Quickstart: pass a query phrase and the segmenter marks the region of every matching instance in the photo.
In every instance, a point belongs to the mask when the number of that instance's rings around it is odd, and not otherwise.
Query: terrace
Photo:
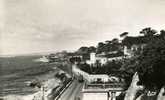
[[[100,92],[115,91],[124,91],[125,87],[124,89],[125,85],[121,83],[109,83],[107,82],[103,84],[102,83],[98,83],[94,82],[96,83],[88,83],[84,84],[83,91],[84,92]]]

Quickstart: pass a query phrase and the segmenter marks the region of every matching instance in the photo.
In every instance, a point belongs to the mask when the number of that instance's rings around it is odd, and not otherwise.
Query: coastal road
[[[59,100],[75,100],[75,98],[79,96],[83,86],[83,82],[81,83],[76,80],[73,80],[72,84],[70,85],[60,97]]]

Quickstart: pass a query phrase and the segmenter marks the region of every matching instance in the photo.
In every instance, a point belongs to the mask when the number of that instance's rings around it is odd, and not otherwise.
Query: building
[[[138,51],[142,52],[144,48],[146,45],[147,41],[144,36],[134,37],[129,37],[131,36],[127,37],[123,40],[124,50],[124,55],[128,57],[130,57],[134,56],[135,52]]]
[[[81,58],[82,60],[83,56],[80,54],[74,53],[67,53],[68,58]]]
[[[90,74],[80,69],[75,65],[72,66],[72,71],[75,76],[82,76],[84,80],[85,83],[81,92],[81,93],[80,97],[81,96],[79,100],[116,100],[116,99],[124,90],[124,80],[118,78],[114,76],[110,76],[105,74]]]
[[[106,64],[108,61],[119,60],[123,59],[124,55],[122,52],[118,52],[116,51],[113,53],[107,53],[109,54],[101,53],[103,54],[90,53],[90,60],[87,60],[86,63],[90,65],[95,65],[96,63],[100,63],[101,65],[101,66]]]
[[[75,65],[72,66],[72,73],[73,71],[74,75],[79,76],[83,76],[83,79],[87,82],[89,83],[98,81],[107,82],[111,79],[110,78],[108,75],[104,74],[90,74],[80,69]]]
[[[82,100],[116,100],[116,99],[124,90],[123,86],[121,85],[123,84],[114,84],[110,83],[104,84],[96,83],[92,84],[94,83],[86,83],[86,85],[85,83],[81,92],[82,94]]]
[[[130,57],[132,57],[136,51],[141,50],[143,50],[146,45],[147,44],[140,44],[136,45],[138,44],[134,44],[129,47],[127,46],[124,46],[124,55]]]
[[[68,56],[68,60],[72,63],[78,64],[79,63],[83,61],[83,56],[81,54],[73,53],[68,53],[67,56]]]
[[[72,65],[72,71],[75,76],[83,76],[83,79],[88,83],[98,83],[96,82],[103,83],[107,83],[109,82],[114,83],[112,82],[124,83],[124,80],[120,78],[114,76],[110,76],[106,74],[90,74],[80,69],[75,65]]]

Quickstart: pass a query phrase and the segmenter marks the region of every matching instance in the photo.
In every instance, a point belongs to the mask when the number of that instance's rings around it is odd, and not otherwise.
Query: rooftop
[[[100,84],[93,83],[95,84],[92,83],[90,84],[84,84],[83,91],[84,92],[93,92],[91,93],[96,92],[101,92],[114,91],[123,91],[124,89],[124,84],[120,83],[108,83],[102,84],[98,83]]]
[[[124,56],[124,53],[120,51],[116,51],[112,53],[102,54],[98,54],[95,56],[100,57],[110,58],[117,57]]]

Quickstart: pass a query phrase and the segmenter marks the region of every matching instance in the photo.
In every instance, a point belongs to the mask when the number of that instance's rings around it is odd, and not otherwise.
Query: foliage
[[[142,83],[148,87],[148,88],[152,88],[154,86],[158,87],[156,88],[161,88],[165,83],[165,78],[164,80],[165,74],[165,66],[164,68],[165,62],[165,40],[163,39],[158,39],[153,41],[152,41],[147,45],[142,54],[138,57],[139,65],[137,68],[138,71],[141,77],[141,79]]]
[[[130,59],[125,60],[123,65],[121,69],[120,69],[122,72],[126,80],[127,79],[129,80],[126,82],[130,82],[130,80],[132,76],[136,71],[139,73],[140,77],[140,81],[142,81],[138,84],[143,84],[147,89],[151,89],[156,88],[158,89],[162,87],[165,83],[165,78],[164,80],[165,74],[165,66],[164,68],[165,62],[165,40],[163,37],[162,39],[162,34],[156,35],[155,35],[152,33],[144,33],[146,34],[150,34],[150,35],[145,35],[145,39],[147,40],[146,45],[142,52],[142,53],[139,54],[135,56]],[[149,32],[150,29],[146,29],[145,31]],[[153,35],[152,37],[150,36],[152,34]]]
[[[81,55],[88,54],[88,56],[91,52],[95,52],[99,54],[100,53],[104,53],[102,52],[106,53],[114,51],[121,51],[121,43],[118,42],[120,41],[116,38],[113,38],[115,39],[104,41],[106,42],[99,42],[97,45],[97,47],[92,46],[88,47],[84,46],[80,47],[77,51],[78,54],[83,54]]]
[[[115,38],[110,41],[106,40],[108,41],[105,41],[105,43],[101,42],[98,43],[97,48],[97,53],[100,53],[105,52],[106,53],[114,51],[120,51],[121,49],[121,43],[118,42],[120,41],[116,38]]]
[[[155,30],[150,27],[148,27],[143,29],[138,33],[143,34],[142,36],[135,36],[133,37],[127,36],[128,32],[125,32],[120,35],[120,37],[121,37],[126,36],[123,40],[122,41],[122,45],[115,37],[115,39],[104,41],[106,42],[99,42],[97,46],[96,51],[97,53],[101,53],[103,52],[107,54],[112,51],[120,51],[122,46],[125,45],[129,47],[134,44],[137,45],[141,44],[145,44],[145,47],[142,49],[138,49],[137,53],[130,59],[125,59],[121,62],[110,62],[102,67],[90,68],[90,66],[88,65],[82,69],[89,71],[90,73],[91,71],[95,73],[105,73],[109,74],[114,73],[119,73],[119,77],[120,76],[126,79],[126,82],[130,83],[132,78],[131,78],[134,73],[137,72],[140,76],[140,81],[142,81],[138,84],[142,84],[148,89],[150,89],[154,87],[158,88],[162,87],[165,83],[165,66],[164,68],[165,62],[165,30],[161,30],[159,35],[156,30]],[[88,48],[80,48],[83,49],[85,52],[90,51],[86,49]]]
[[[82,55],[82,60],[86,60],[89,59],[89,56],[91,52],[96,52],[96,48],[93,46],[87,47],[83,46],[79,48],[76,52],[78,54]],[[75,58],[78,60],[80,59]]]
[[[90,65],[89,65],[85,63],[83,64],[79,64],[78,67],[82,70],[83,70],[88,73],[91,73],[92,72],[91,69]]]
[[[158,32],[150,27],[148,27],[143,29],[140,31],[140,34],[143,34],[145,36],[153,36]]]
[[[92,52],[95,52],[96,50],[97,49],[93,46],[88,47],[84,46],[83,46],[79,48],[77,52],[79,54],[88,54]]]
[[[91,66],[85,63],[86,64],[80,64],[78,65],[80,69],[85,71],[86,72],[90,73],[91,74],[106,74],[110,75],[111,74],[112,75],[113,74],[117,75],[118,71],[119,73],[119,69],[120,69],[122,64],[121,61],[110,61],[106,64],[101,66],[102,65],[98,66],[100,64],[96,63],[96,64]]]
[[[100,53],[104,51],[105,49],[105,44],[103,42],[99,42],[97,48],[97,53]]]
[[[80,47],[77,52],[77,53],[82,54],[87,54],[88,52],[88,47],[82,46],[84,47]]]
[[[165,39],[165,30],[161,30],[160,33],[160,37],[164,39]]]
[[[130,33],[126,32],[124,32],[120,34],[120,37],[124,37],[128,35]]]
[[[77,62],[81,62],[81,58],[79,57],[72,57],[68,60],[72,63]]]
[[[126,47],[130,47],[135,44],[135,45],[144,44],[148,42],[146,38],[148,37],[140,36],[133,37],[129,36],[127,37],[122,40],[122,44],[128,46]]]

